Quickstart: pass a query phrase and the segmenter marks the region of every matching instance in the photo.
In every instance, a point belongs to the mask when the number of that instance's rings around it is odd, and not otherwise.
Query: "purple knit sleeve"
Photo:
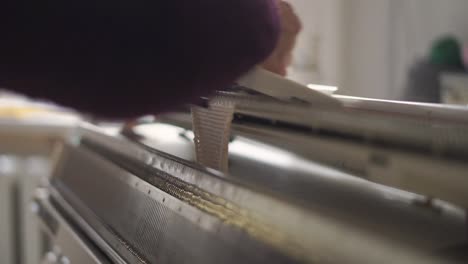
[[[124,118],[166,111],[181,104],[192,102],[202,95],[208,95],[212,90],[224,88],[241,75],[266,58],[275,47],[279,32],[279,20],[275,0],[125,0],[115,1],[73,0],[69,1],[57,0],[36,1],[32,0],[7,1],[0,4],[0,86],[34,97],[48,99],[60,104],[103,117]]]

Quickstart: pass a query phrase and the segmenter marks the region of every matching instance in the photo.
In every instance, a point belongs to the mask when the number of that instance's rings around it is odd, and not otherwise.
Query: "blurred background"
[[[437,98],[437,91],[427,91],[427,96],[407,96],[415,91],[420,84],[410,84],[416,77],[414,71],[424,61],[428,61],[438,41],[456,40],[459,45],[462,57],[463,46],[467,46],[468,36],[468,18],[466,14],[468,2],[464,0],[351,0],[290,0],[304,24],[304,30],[301,34],[294,58],[294,64],[290,71],[290,77],[302,83],[317,83],[338,86],[340,94],[384,99],[458,103],[456,98]],[[468,86],[463,69],[446,62],[441,68],[452,68],[448,71],[441,70],[441,75],[462,72],[462,75],[444,77],[449,86]],[[442,57],[454,52],[445,46],[446,50],[438,51]],[[426,80],[433,80],[434,74],[428,74]],[[463,97],[463,94],[454,95],[450,97]]]

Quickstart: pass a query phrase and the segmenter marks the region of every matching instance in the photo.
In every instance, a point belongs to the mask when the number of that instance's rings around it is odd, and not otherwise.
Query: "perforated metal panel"
[[[275,263],[294,263],[294,259],[285,255],[280,251],[253,237],[248,231],[228,223],[213,212],[209,213],[194,207],[190,203],[201,203],[211,208],[213,202],[194,196],[192,201],[183,201],[176,198],[178,193],[182,195],[183,190],[175,184],[167,183],[167,176],[154,174],[148,178],[157,188],[140,180],[87,150],[82,149],[71,151],[63,168],[64,173],[54,179],[54,185],[64,196],[83,216],[94,217],[104,224],[106,230],[98,230],[112,234],[116,238],[111,246],[117,251],[129,256],[127,260],[136,259],[142,263],[258,263],[262,262]],[[136,172],[137,167],[127,163],[126,168]],[[218,203],[220,213],[229,210]],[[140,175],[149,175],[149,171],[142,169]]]

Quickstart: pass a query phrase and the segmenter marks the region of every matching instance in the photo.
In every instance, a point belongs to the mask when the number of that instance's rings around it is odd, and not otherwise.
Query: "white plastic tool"
[[[316,105],[331,107],[339,107],[343,104],[339,100],[331,96],[315,90],[291,80],[285,78],[258,67],[257,67],[239,79],[237,83],[241,86],[278,99],[285,100],[297,99]]]

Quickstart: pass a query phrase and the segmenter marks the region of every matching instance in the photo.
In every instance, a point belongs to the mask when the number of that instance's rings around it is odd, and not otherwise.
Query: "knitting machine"
[[[125,126],[104,124],[82,124],[58,137],[53,146],[54,171],[48,183],[37,191],[34,208],[53,244],[44,259],[44,263],[302,263],[465,263],[468,259],[465,207],[468,208],[468,110],[458,107],[383,101],[327,95],[257,69],[241,80],[235,88],[219,92],[199,105]]]

